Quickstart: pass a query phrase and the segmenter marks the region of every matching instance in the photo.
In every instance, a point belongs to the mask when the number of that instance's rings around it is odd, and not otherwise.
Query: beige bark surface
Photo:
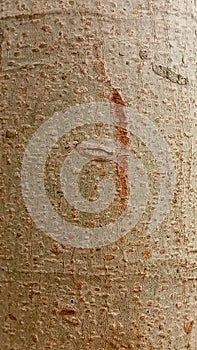
[[[3,178],[1,190],[3,200],[1,229],[0,262],[0,350],[46,349],[85,350],[141,349],[146,350],[195,350],[197,346],[197,280],[196,203],[196,119],[195,111],[196,83],[196,0],[126,0],[120,1],[72,0],[2,0],[0,6],[0,62],[2,142],[2,157],[1,162]],[[122,139],[120,133],[126,125],[124,108],[128,107],[149,119],[151,124],[156,126],[168,144],[175,167],[176,182],[171,209],[159,228],[149,234],[145,229],[146,224],[151,221],[151,204],[140,224],[132,231],[128,225],[127,235],[108,245],[95,248],[82,248],[70,247],[48,236],[38,228],[26,207],[21,188],[21,173],[23,156],[29,141],[38,128],[56,112],[66,111],[69,107],[89,103],[115,103],[115,114],[120,123],[116,138]],[[157,175],[157,168],[149,151],[144,155],[145,146],[137,140],[135,144],[144,161],[151,185],[150,196],[157,198],[160,181]],[[91,188],[87,188],[86,182],[91,180],[88,168],[81,182],[81,190],[90,195]],[[85,228],[92,223],[80,217],[78,224]],[[55,155],[55,160],[60,159],[61,147]],[[107,162],[105,171],[112,172],[114,164],[108,169]],[[46,179],[56,181],[55,173]],[[48,187],[48,194],[52,193],[52,188]],[[72,219],[66,212],[68,222]]]

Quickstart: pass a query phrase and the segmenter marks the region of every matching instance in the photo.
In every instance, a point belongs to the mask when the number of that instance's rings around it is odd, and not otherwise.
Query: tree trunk
[[[3,0],[1,5],[0,50],[1,101],[3,156],[1,162],[3,173],[2,189],[3,201],[1,245],[1,280],[0,284],[1,318],[1,350],[43,349],[90,350],[136,349],[151,350],[181,350],[197,348],[197,334],[196,259],[197,255],[195,201],[196,187],[195,116],[195,66],[196,42],[195,21],[196,1],[157,0],[89,1],[34,0],[20,1]]]

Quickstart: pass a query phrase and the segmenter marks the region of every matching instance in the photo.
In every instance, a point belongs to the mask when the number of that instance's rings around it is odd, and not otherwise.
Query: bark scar
[[[114,89],[110,100],[114,103],[114,111],[116,128],[117,132],[116,136],[119,141],[125,146],[127,146],[130,144],[130,140],[128,136],[127,127],[127,122],[125,113],[124,108],[127,104],[123,99],[118,89]]]
[[[176,83],[180,85],[187,85],[189,82],[188,78],[183,76],[182,75],[177,73],[173,71],[168,67],[166,67],[160,64],[158,65],[154,63],[152,63],[152,69],[154,73],[166,79],[172,81],[170,82]]]

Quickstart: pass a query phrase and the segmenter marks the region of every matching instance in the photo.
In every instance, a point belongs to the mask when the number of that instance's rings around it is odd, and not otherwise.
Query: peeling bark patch
[[[191,321],[185,322],[184,327],[184,331],[185,329],[186,334],[190,334],[192,331],[193,326],[194,324],[194,320],[189,320]]]
[[[125,101],[123,99],[119,91],[117,90],[119,89],[114,89],[112,95],[110,99],[112,103],[113,102],[116,104],[120,105],[125,106],[127,105]]]
[[[162,65],[159,65],[152,63],[152,69],[154,73],[174,83],[176,83],[180,85],[187,85],[189,82],[188,78],[183,76],[182,75],[177,73],[173,71],[169,68]]]
[[[127,126],[128,122],[127,124],[126,116],[124,110],[124,106],[126,106],[127,105],[125,101],[123,99],[120,93],[117,89],[114,89],[113,93],[110,100],[114,103],[113,107],[113,111],[115,120],[115,125],[117,125],[116,130],[117,128],[116,138],[120,141],[122,145],[127,146],[130,144],[130,140],[128,135]],[[125,151],[124,146],[120,153],[124,154]]]
[[[128,146],[130,144],[130,140],[128,136],[128,133],[126,129],[119,126],[117,126],[116,129],[117,131],[116,136],[119,141],[125,146]],[[119,110],[117,107],[116,110],[117,114],[119,114],[120,116]]]
[[[127,128],[127,120],[126,115],[124,110],[124,106],[127,104],[123,101],[123,99],[120,93],[117,89],[114,89],[111,99],[111,102],[114,102],[113,106],[112,104],[112,109],[114,117],[116,128],[116,132],[115,137],[120,143],[120,147],[117,156],[117,160],[118,162],[124,170],[126,175],[126,177],[121,177],[123,181],[121,186],[125,189],[125,193],[129,194],[128,187],[129,189],[128,178],[128,165],[127,146],[129,146],[130,142],[129,134]]]
[[[128,196],[129,192],[128,173],[128,159],[127,152],[128,154],[127,148],[130,144],[130,139],[129,134],[127,128],[127,120],[126,115],[124,109],[124,107],[126,104],[123,99],[120,93],[117,89],[114,89],[111,98],[111,102],[113,102],[112,109],[114,116],[116,127],[116,132],[115,137],[120,143],[120,147],[118,152],[117,159],[118,162],[124,170],[126,176],[125,177],[121,176],[122,181],[121,185],[125,190],[125,196]]]

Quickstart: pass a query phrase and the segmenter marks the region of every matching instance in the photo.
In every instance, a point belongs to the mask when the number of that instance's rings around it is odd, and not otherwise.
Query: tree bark
[[[196,77],[195,58],[196,50],[196,1],[155,0],[145,1],[48,0],[24,1],[3,0],[1,5],[0,50],[2,145],[3,156],[1,162],[3,172],[2,190],[3,204],[2,211],[0,300],[1,304],[1,350],[42,349],[91,350],[135,349],[158,350],[195,350],[197,346],[197,328],[196,261],[197,253],[196,230],[196,132],[195,97]],[[40,228],[29,210],[24,193],[23,173],[24,155],[33,136],[56,113],[59,124],[61,113],[68,113],[66,121],[70,127],[70,133],[63,135],[46,166],[46,190],[56,211],[70,224],[94,233],[95,227],[106,227],[111,220],[118,221],[128,205],[128,182],[129,164],[125,153],[129,146],[139,164],[139,173],[135,168],[133,179],[145,168],[144,180],[148,182],[147,204],[141,219],[135,227],[119,225],[118,239],[100,245],[93,242],[90,246],[67,244],[58,235],[50,236]],[[120,201],[102,217],[81,213],[61,201],[63,194],[57,185],[58,171],[71,148],[77,150],[80,137],[85,137],[91,150],[90,163],[80,174],[80,190],[87,201],[95,202],[101,191],[99,184],[102,177],[111,176],[119,190]],[[105,107],[111,108],[112,122],[110,131],[120,146],[116,161],[106,158],[106,152],[111,153],[111,148],[95,149],[90,141],[92,134],[99,144],[99,135],[106,135],[97,110],[105,117]],[[165,198],[159,198],[162,176],[159,155],[161,150],[161,157],[172,159],[173,168],[167,167],[164,177],[170,182],[165,191],[172,194],[170,209],[166,215],[157,214],[155,218],[163,218],[155,230],[150,230],[153,212],[159,201],[165,204]],[[86,118],[80,130],[72,126],[76,119],[85,107],[85,112],[95,111],[94,124],[90,113],[91,129]],[[143,130],[128,132],[128,126],[135,125],[138,115]],[[39,147],[32,156],[35,162],[40,153]],[[161,139],[160,147],[155,147],[158,134]],[[56,123],[50,131],[51,135],[56,132]],[[44,206],[39,218],[44,219]],[[93,170],[102,162],[101,170]],[[176,183],[171,188],[173,175]],[[70,168],[75,167],[71,158]],[[84,151],[82,145],[79,153]],[[118,177],[113,178],[114,171]]]

